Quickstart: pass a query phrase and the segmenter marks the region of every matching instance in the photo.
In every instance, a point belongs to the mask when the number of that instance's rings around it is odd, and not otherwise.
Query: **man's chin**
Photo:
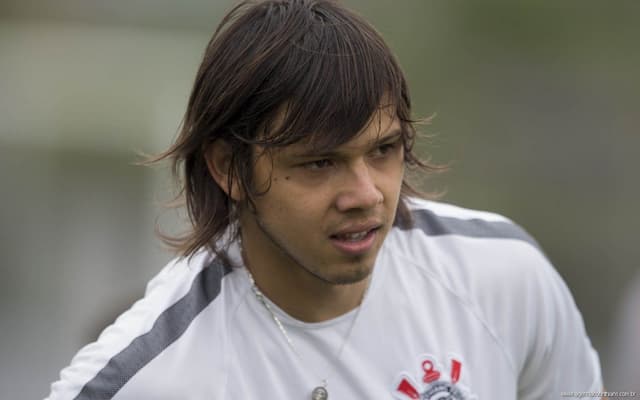
[[[360,267],[350,270],[343,270],[339,272],[326,277],[326,281],[336,285],[349,285],[359,283],[367,279],[371,274],[374,266],[358,266]]]

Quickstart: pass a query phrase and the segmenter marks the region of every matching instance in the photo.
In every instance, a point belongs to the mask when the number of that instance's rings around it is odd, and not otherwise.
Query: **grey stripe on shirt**
[[[413,220],[413,227],[421,230],[429,236],[456,235],[479,238],[515,239],[524,241],[539,249],[541,248],[536,241],[523,229],[515,223],[508,221],[489,221],[482,219],[463,219],[451,217],[440,216],[429,210],[423,209],[418,209],[411,212]]]
[[[112,357],[106,365],[88,382],[84,386],[74,400],[83,400],[110,399],[141,369],[181,336],[199,313],[217,297],[221,289],[222,278],[232,270],[215,259],[196,276],[188,293],[166,310],[158,317],[150,331],[134,339],[124,350]]]

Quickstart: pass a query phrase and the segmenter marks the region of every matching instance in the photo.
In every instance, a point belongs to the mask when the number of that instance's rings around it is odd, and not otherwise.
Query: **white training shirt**
[[[52,387],[48,400],[87,399],[141,400],[310,399],[311,390],[327,378],[330,400],[379,399],[487,399],[498,400],[559,398],[562,392],[596,392],[602,389],[599,361],[585,332],[584,324],[567,287],[530,236],[503,216],[413,198],[409,203],[415,223],[411,228],[393,227],[379,252],[368,292],[359,309],[325,322],[307,323],[293,319],[271,302],[271,307],[283,323],[301,357],[296,356],[265,307],[254,296],[244,267],[226,268],[203,250],[191,259],[171,262],[149,283],[146,295],[102,333],[98,340],[80,350]],[[237,245],[230,248],[230,257],[237,263],[241,263]],[[353,329],[339,359],[335,359],[353,322]]]

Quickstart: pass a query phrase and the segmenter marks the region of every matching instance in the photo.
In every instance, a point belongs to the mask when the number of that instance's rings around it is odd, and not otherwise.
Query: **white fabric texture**
[[[271,304],[302,356],[302,360],[293,352],[267,310],[255,299],[244,267],[224,269],[202,251],[194,259],[172,262],[150,283],[146,295],[101,335],[97,342],[82,349],[53,385],[48,400],[85,399],[137,400],[142,399],[309,399],[311,390],[327,377],[330,399],[439,399],[447,389],[453,399],[536,399],[559,398],[562,391],[601,391],[602,383],[598,357],[587,336],[581,316],[566,285],[536,245],[521,229],[502,216],[423,200],[411,200],[410,207],[417,223],[411,228],[393,227],[376,260],[371,284],[359,311],[355,310],[332,320],[319,323],[302,323]],[[339,360],[334,359],[352,322],[356,323]],[[230,256],[237,264],[241,263],[237,246],[231,246]]]

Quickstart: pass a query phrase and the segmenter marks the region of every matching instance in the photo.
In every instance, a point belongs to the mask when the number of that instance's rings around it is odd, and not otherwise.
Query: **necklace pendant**
[[[325,387],[321,386],[317,386],[319,387],[314,388],[311,394],[311,400],[327,400],[328,398],[328,392]]]

